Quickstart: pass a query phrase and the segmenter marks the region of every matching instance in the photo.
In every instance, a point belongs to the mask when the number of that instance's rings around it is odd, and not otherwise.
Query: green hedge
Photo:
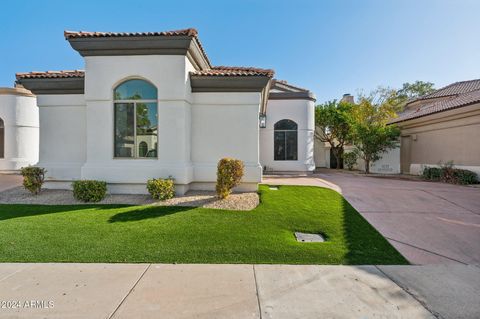
[[[85,202],[98,202],[105,198],[107,190],[107,184],[105,181],[89,180],[79,180],[72,183],[73,190],[73,194],[76,199]]]
[[[151,179],[147,181],[147,190],[151,195],[153,199],[162,200],[166,200],[174,197],[175,193],[174,181],[172,178],[164,179],[159,178],[157,179]]]
[[[422,177],[427,180],[438,181],[440,181],[442,178],[443,172],[441,168],[433,167],[425,167],[422,173]]]
[[[454,175],[454,179],[457,180],[458,184],[464,184],[462,185],[472,184],[476,184],[479,182],[478,179],[477,174],[471,171],[462,169],[455,169],[453,175]]]
[[[448,183],[465,185],[472,184],[477,184],[479,181],[476,173],[468,170],[460,169],[453,168],[453,164],[447,164],[440,167],[425,167],[422,172],[422,178],[433,181],[440,181]]]

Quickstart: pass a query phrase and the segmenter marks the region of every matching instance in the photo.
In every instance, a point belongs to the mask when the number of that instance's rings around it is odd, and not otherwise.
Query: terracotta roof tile
[[[16,73],[16,78],[17,80],[21,79],[40,78],[82,78],[85,76],[85,72],[82,70],[64,70],[60,71],[48,71],[42,72],[36,71],[24,73]]]
[[[191,72],[192,75],[199,76],[262,76],[273,77],[274,71],[270,69],[263,69],[252,67],[243,67],[221,66],[215,66],[208,70],[203,70],[199,71]]]
[[[198,31],[194,28],[186,28],[188,29],[174,30],[170,31],[152,32],[100,32],[78,31],[69,31],[65,30],[64,35],[66,40],[78,38],[91,38],[114,37],[137,37],[160,36],[188,36],[193,37],[196,41],[199,47],[206,59],[209,65],[211,65],[205,50],[203,46],[198,37]]]
[[[66,39],[78,38],[99,37],[131,37],[154,36],[192,36],[196,37],[198,34],[197,30],[193,28],[189,28],[187,29],[177,30],[157,32],[100,32],[78,31],[64,31],[64,35]]]
[[[414,99],[408,102],[408,104],[418,101],[431,99],[444,97],[453,96],[469,92],[480,89],[480,79],[473,79],[475,80],[462,81],[453,83],[444,87],[424,96]]]
[[[438,101],[433,102],[425,104],[423,104],[417,108],[412,110],[408,110],[402,113],[400,113],[398,117],[390,121],[390,124],[401,122],[445,111],[477,103],[480,103],[480,89],[472,91]]]

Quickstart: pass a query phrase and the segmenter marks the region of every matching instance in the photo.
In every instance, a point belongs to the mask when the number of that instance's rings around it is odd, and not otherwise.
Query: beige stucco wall
[[[314,143],[314,160],[316,167],[329,167],[329,148],[325,146],[325,143],[320,141],[318,138],[315,138]]]
[[[398,124],[402,132],[402,137],[410,137],[410,173],[418,174],[424,165],[435,165],[443,162],[453,161],[455,165],[467,168],[480,173],[480,103],[473,105],[439,113],[408,121]],[[402,146],[402,152],[408,152],[406,142]],[[409,159],[402,159],[405,161]]]

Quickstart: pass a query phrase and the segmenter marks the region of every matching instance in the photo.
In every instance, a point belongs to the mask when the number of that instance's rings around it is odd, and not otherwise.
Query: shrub
[[[441,162],[440,165],[442,171],[442,175],[441,180],[444,182],[455,184],[457,184],[456,179],[455,181],[454,170],[455,172],[453,161],[450,161],[443,164]]]
[[[422,172],[422,178],[426,179],[427,180],[438,181],[442,179],[442,170],[441,168],[433,167],[425,167]]]
[[[156,179],[151,179],[147,181],[147,190],[151,195],[153,199],[162,200],[166,200],[174,197],[175,193],[175,189],[174,182],[173,178],[163,179],[160,178]]]
[[[343,154],[344,163],[348,170],[352,170],[357,161],[357,155],[354,153],[356,152],[349,152]]]
[[[462,169],[455,169],[453,175],[454,175],[454,179],[456,183],[464,185],[471,184],[475,184],[479,182],[477,175],[477,174],[471,171]]]
[[[244,166],[243,161],[231,158],[223,158],[218,162],[217,169],[217,176],[216,191],[218,196],[222,199],[228,197],[234,187],[239,185],[240,181],[243,176]]]
[[[448,162],[445,164],[441,164],[441,167],[425,167],[422,172],[422,177],[427,180],[437,181],[441,181],[454,184],[460,184],[464,185],[471,184],[475,184],[479,182],[478,179],[477,174],[471,171],[462,169],[457,169],[453,167],[453,162]]]
[[[21,173],[23,177],[23,185],[25,189],[36,195],[40,192],[44,181],[44,176],[47,171],[43,168],[39,167],[28,166],[21,169]]]
[[[107,184],[105,181],[89,180],[79,180],[72,183],[73,190],[73,194],[76,199],[85,202],[98,202],[105,198],[107,189]]]

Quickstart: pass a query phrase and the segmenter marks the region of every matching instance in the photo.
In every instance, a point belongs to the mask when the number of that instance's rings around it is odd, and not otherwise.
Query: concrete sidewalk
[[[0,318],[210,318],[376,318],[480,318],[480,269],[474,266],[454,265],[424,266],[363,266],[215,265],[127,264],[0,264]]]

